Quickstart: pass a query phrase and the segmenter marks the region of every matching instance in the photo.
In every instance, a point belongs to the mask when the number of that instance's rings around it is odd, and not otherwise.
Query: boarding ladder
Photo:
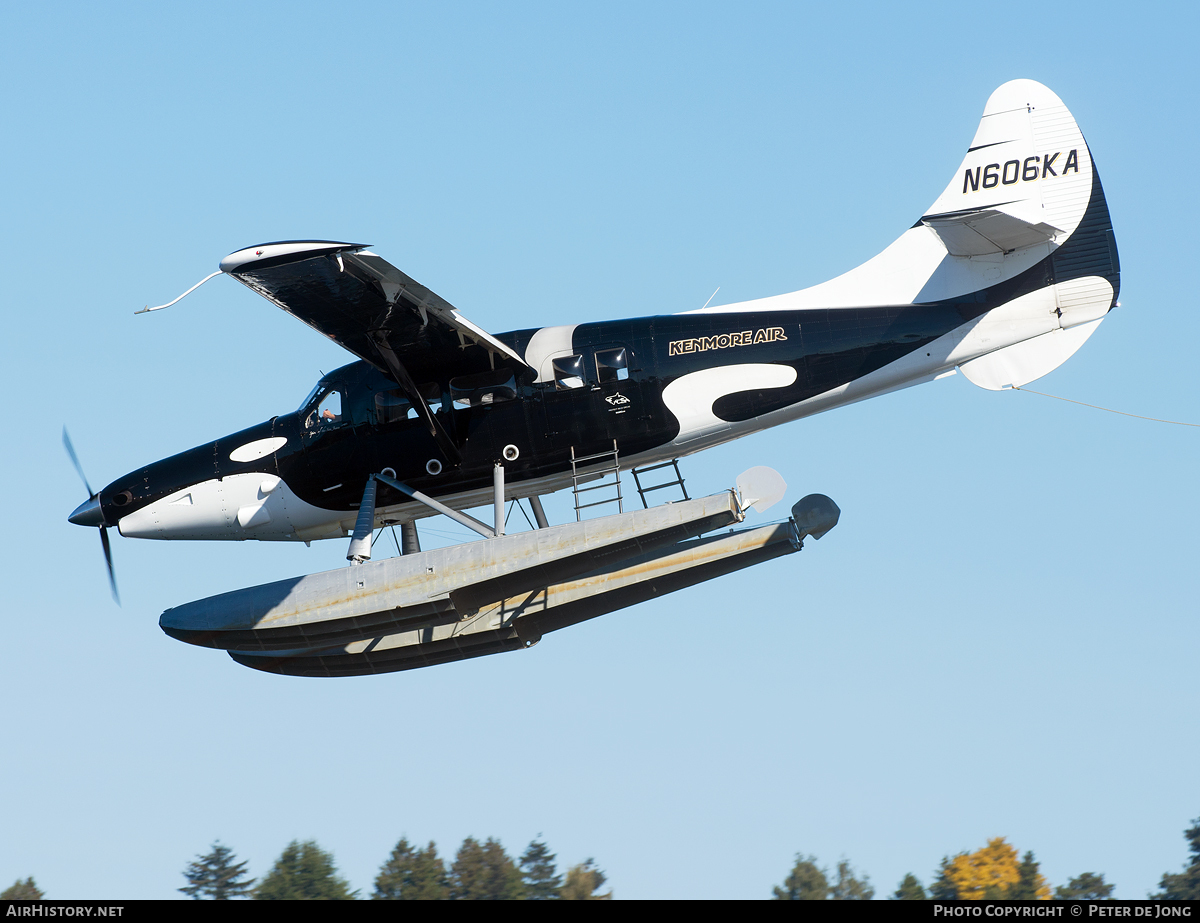
[[[582,510],[615,502],[618,506],[618,511],[623,512],[618,446],[614,438],[611,451],[602,452],[584,456],[577,456],[575,446],[571,446],[571,459],[574,501],[577,521],[582,521]],[[585,503],[581,502],[581,495],[587,492],[606,489],[615,490],[615,495]],[[600,477],[600,482],[581,486],[581,476],[584,481],[592,481]],[[601,467],[591,468],[581,475],[580,468],[590,466],[597,463]]]
[[[658,464],[631,469],[639,495],[643,503],[644,508],[648,508],[646,494],[656,490],[678,486],[681,491],[683,500],[690,499],[685,487],[684,480],[678,466],[678,458],[670,461]],[[650,473],[672,467],[675,476],[675,480],[670,480],[655,484],[643,485],[641,478]],[[667,477],[672,472],[664,472]]]

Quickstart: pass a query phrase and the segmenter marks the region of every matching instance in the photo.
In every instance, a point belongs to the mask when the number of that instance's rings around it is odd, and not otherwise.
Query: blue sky
[[[990,92],[1015,76],[1047,83],[1077,116],[1105,184],[1122,261],[1122,304],[1076,356],[1033,388],[1137,413],[1200,423],[1195,381],[1196,107],[1195,7],[1183,4],[1064,4],[1006,7],[758,4],[452,5],[14,5],[0,39],[4,241],[1,354],[11,387],[0,468],[9,503],[0,554],[7,591],[3,611],[0,886],[32,874],[51,897],[171,898],[187,861],[220,837],[261,876],[291,838],[316,838],[363,892],[401,834],[452,853],[465,836],[496,836],[515,854],[540,834],[566,865],[594,855],[620,898],[766,898],[800,851],[833,865],[844,855],[886,893],[910,870],[926,882],[941,858],[1000,836],[1035,852],[1052,884],[1084,871],[1103,872],[1123,897],[1140,897],[1185,860],[1181,830],[1200,813],[1196,605],[1197,433],[1020,394],[982,392],[959,376],[793,424],[689,459],[683,468],[693,492],[720,490],[751,464],[773,465],[789,483],[788,502],[820,490],[843,508],[840,527],[800,554],[555,634],[530,651],[389,676],[325,682],[259,674],[161,634],[157,615],[181,601],[344,563],[344,542],[312,546],[114,541],[123,607],[109,601],[98,538],[64,519],[86,495],[59,444],[66,423],[92,484],[296,407],[319,375],[351,357],[232,281],[218,278],[169,311],[134,318],[134,309],[172,299],[234,250],[264,240],[312,237],[363,241],[491,331],[692,309],[784,292],[822,281],[877,253],[925,211],[956,169]]]

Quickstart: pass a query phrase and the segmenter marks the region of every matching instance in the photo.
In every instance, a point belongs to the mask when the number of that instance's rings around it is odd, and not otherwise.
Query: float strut
[[[394,478],[383,474],[376,474],[375,478],[385,484],[392,487],[433,510],[446,516],[485,537],[493,537],[495,533],[492,527],[466,514],[451,508]]]
[[[400,526],[401,530],[401,540],[402,554],[407,555],[419,553],[421,551],[419,538],[417,530],[416,521],[410,522],[402,522]]]
[[[501,462],[495,461],[493,472],[494,508],[494,532],[497,537],[504,535],[504,517],[505,509],[504,486],[504,469]]]
[[[530,504],[534,514],[535,520],[539,529],[544,529],[550,527],[539,496],[533,494],[529,499]]]
[[[359,564],[371,558],[372,533],[373,534],[377,484],[375,479],[372,475],[367,481],[359,508],[357,520],[346,558],[353,564]]]

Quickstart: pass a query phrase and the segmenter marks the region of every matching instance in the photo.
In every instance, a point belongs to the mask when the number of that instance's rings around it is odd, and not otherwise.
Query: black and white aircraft
[[[789,294],[681,314],[488,333],[466,319],[456,308],[360,244],[325,241],[277,241],[240,250],[221,260],[220,269],[347,349],[359,359],[323,377],[298,409],[114,479],[71,514],[70,522],[141,538],[303,541],[347,536],[354,529],[369,481],[378,484],[370,526],[402,523],[409,550],[419,550],[413,522],[444,507],[457,511],[493,502],[500,468],[501,498],[533,498],[537,496],[579,483],[579,473],[607,465],[625,470],[664,463],[774,425],[958,372],[988,390],[1022,385],[1055,369],[1079,348],[1117,301],[1120,268],[1105,197],[1087,145],[1072,115],[1053,92],[1032,80],[1014,80],[992,93],[963,163],[927,212],[881,254],[836,279]]]

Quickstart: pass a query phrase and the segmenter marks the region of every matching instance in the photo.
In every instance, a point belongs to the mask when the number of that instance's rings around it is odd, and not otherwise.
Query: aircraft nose
[[[98,496],[89,499],[78,506],[68,518],[69,522],[77,525],[94,527],[106,525]]]

